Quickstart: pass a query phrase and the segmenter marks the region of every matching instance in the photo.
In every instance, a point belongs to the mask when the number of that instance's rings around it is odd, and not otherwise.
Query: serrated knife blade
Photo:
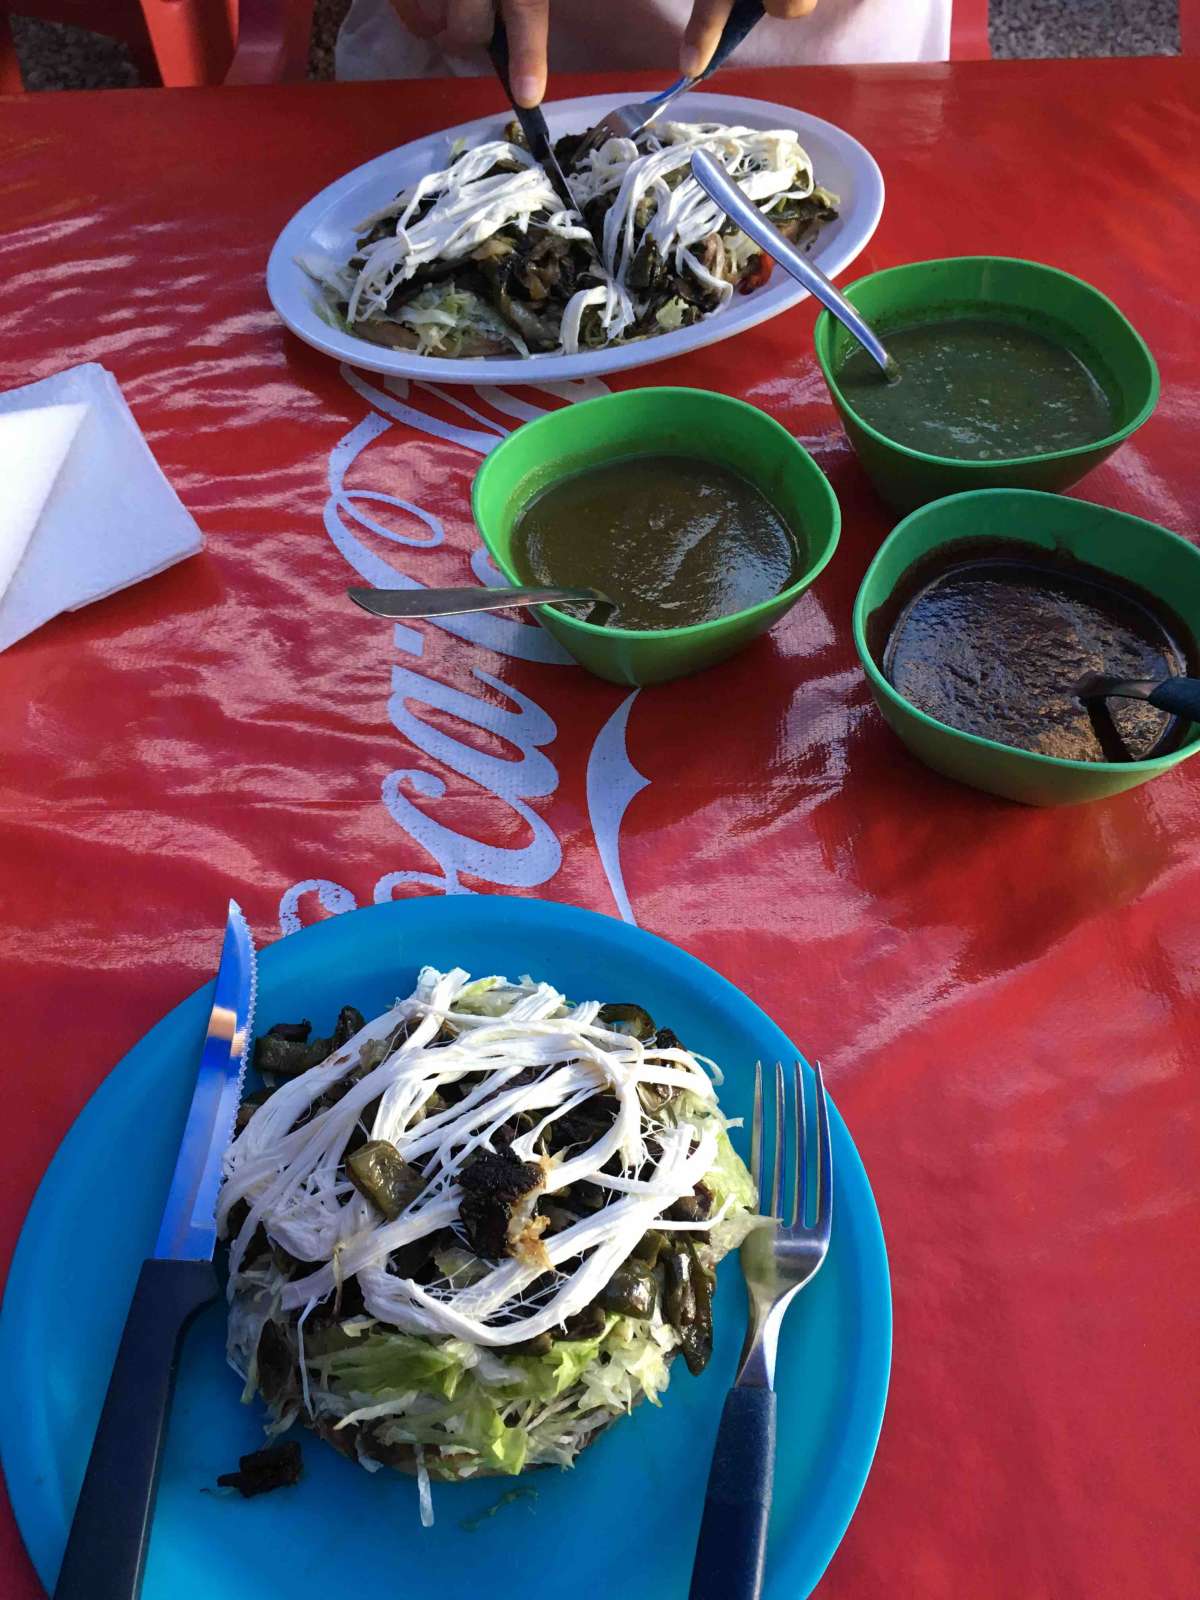
[[[231,1140],[251,1043],[256,992],[256,956],[249,929],[240,907],[231,899],[211,1012],[184,1132],[153,1255],[156,1259],[201,1260],[213,1258],[216,1241],[215,1211],[224,1155]]]
[[[151,1528],[161,1453],[184,1334],[193,1317],[220,1296],[213,1256],[216,1239],[215,1209],[225,1151],[231,1138],[251,1041],[256,993],[256,958],[249,930],[239,906],[230,901],[213,1003],[193,1095],[154,1254],[141,1263],[54,1590],[55,1600],[138,1600]],[[81,1395],[76,1426],[87,1428],[87,1404]]]

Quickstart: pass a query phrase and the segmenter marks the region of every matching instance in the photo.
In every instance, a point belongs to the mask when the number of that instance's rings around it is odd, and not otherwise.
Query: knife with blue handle
[[[256,957],[250,933],[240,908],[231,900],[211,1013],[183,1137],[153,1256],[143,1263],[120,1343],[54,1593],[56,1600],[136,1600],[141,1588],[162,1448],[183,1333],[195,1314],[219,1295],[213,1259],[216,1242],[215,1210],[224,1154],[231,1140],[251,1042],[256,989]]]

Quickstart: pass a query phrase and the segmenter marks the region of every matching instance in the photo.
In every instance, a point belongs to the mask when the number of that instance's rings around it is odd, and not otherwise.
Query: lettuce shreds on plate
[[[657,1404],[676,1352],[698,1373],[712,1350],[711,1294],[716,1264],[753,1226],[756,1195],[715,1100],[719,1072],[633,1004],[571,1003],[547,984],[422,969],[415,992],[369,1023],[347,1006],[331,1038],[311,1040],[309,1023],[277,1025],[258,1041],[255,1060],[269,1087],[247,1098],[227,1161],[217,1220],[230,1245],[228,1352],[250,1395],[263,1395],[278,1433],[298,1418],[364,1467],[394,1466],[442,1480],[515,1473],[550,1462],[567,1467],[598,1432],[644,1397]]]
[[[838,198],[816,184],[811,163],[794,131],[677,123],[654,125],[633,141],[615,138],[580,156],[581,135],[568,135],[555,146],[581,209],[566,211],[514,122],[504,138],[453,152],[449,166],[428,175],[358,225],[355,252],[345,264],[310,261],[306,267],[322,286],[330,309],[348,332],[373,342],[433,356],[570,354],[685,327],[724,305],[735,290],[749,291],[767,280],[770,263],[690,176],[690,156],[697,147],[710,151],[787,237],[802,238],[837,216]]]

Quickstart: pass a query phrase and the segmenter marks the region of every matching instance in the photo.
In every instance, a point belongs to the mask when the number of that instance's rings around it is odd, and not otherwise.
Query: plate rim
[[[855,1329],[856,1343],[879,1349],[872,1373],[873,1393],[862,1396],[870,1421],[827,1524],[827,1532],[794,1600],[803,1600],[819,1582],[848,1529],[869,1476],[881,1434],[890,1385],[893,1347],[893,1311],[890,1264],[877,1204],[867,1171],[849,1130],[830,1095],[831,1120],[840,1126],[866,1202],[857,1215],[864,1230],[864,1257],[873,1257],[880,1295],[856,1308],[863,1315]],[[119,1079],[130,1060],[155,1047],[156,1036],[177,1027],[194,1025],[199,1039],[216,984],[211,978],[159,1017],[110,1068],[76,1115],[45,1170],[22,1223],[0,1300],[0,1362],[9,1371],[22,1364],[10,1303],[28,1304],[37,1284],[35,1239],[43,1212],[52,1210],[56,1173],[70,1161],[72,1147],[87,1136],[81,1128],[119,1089]],[[40,1460],[55,1460],[44,1407],[23,1417],[21,1427],[0,1425],[0,1461],[17,1529],[39,1579],[51,1593],[66,1531],[56,1531],[45,1492],[37,1493]],[[706,962],[664,936],[604,913],[562,902],[524,896],[482,895],[468,897],[503,917],[529,918],[532,927],[545,917],[584,930],[599,924],[621,939],[661,947],[669,959],[740,1008],[749,1007],[764,1026],[783,1036],[791,1050],[802,1056],[775,1021],[747,993]],[[338,937],[329,930],[349,917],[377,920],[384,927],[414,903],[462,911],[461,896],[419,895],[358,908],[314,923],[262,946],[257,956],[272,965],[280,948],[295,948],[294,941]],[[846,1477],[846,1462],[834,1462],[831,1469]]]
[[[781,280],[777,297],[746,307],[736,326],[723,330],[721,315],[713,314],[691,328],[672,331],[655,340],[639,341],[574,356],[550,355],[531,359],[520,357],[471,358],[467,361],[389,350],[340,332],[322,321],[310,307],[307,318],[292,313],[287,279],[298,269],[294,256],[309,238],[311,226],[328,205],[331,192],[432,138],[456,138],[504,115],[500,110],[411,140],[367,160],[328,183],[289,218],[271,246],[265,277],[267,293],[276,315],[293,334],[312,349],[355,368],[386,377],[455,384],[559,383],[582,378],[597,378],[684,356],[753,328],[809,298],[809,292],[793,280]],[[837,277],[859,257],[878,229],[886,196],[884,177],[875,156],[851,133],[839,125],[798,108],[746,96],[721,95],[701,90],[680,97],[679,110],[685,115],[689,104],[701,99],[728,101],[732,107],[748,107],[781,119],[781,126],[826,130],[859,154],[866,177],[862,237],[821,265],[829,277]],[[592,106],[597,114],[637,96],[633,90],[567,98],[544,103],[550,113],[576,107]],[[679,339],[681,345],[661,350],[663,342]]]

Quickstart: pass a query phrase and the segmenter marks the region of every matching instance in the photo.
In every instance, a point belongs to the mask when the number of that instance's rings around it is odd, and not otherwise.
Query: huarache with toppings
[[[690,175],[691,152],[703,147],[724,163],[731,176],[789,238],[801,238],[837,215],[838,198],[817,185],[809,158],[792,130],[767,131],[714,124],[663,123],[644,130],[635,141],[613,138],[574,161],[581,137],[561,138],[555,146],[581,210],[566,210],[513,123],[504,138],[457,151],[445,169],[433,172],[359,224],[356,249],[347,263],[305,262],[326,291],[329,316],[360,338],[433,356],[466,358],[506,354],[567,353],[652,336],[691,324],[724,305],[736,288],[747,293],[764,283],[770,268],[756,245],[731,222]]]
[[[230,1242],[229,1354],[248,1391],[262,1393],[278,1430],[300,1418],[353,1459],[415,1470],[419,1476],[458,1479],[571,1462],[602,1428],[645,1396],[657,1403],[676,1350],[697,1373],[712,1351],[711,1293],[716,1263],[752,1226],[755,1196],[747,1171],[733,1150],[712,1087],[720,1073],[635,1005],[571,1004],[550,985],[425,969],[414,992],[304,1071],[270,1084],[230,1149],[218,1218]],[[280,1039],[307,1050],[309,1034],[284,1028],[260,1040],[259,1059],[269,1072]]]

